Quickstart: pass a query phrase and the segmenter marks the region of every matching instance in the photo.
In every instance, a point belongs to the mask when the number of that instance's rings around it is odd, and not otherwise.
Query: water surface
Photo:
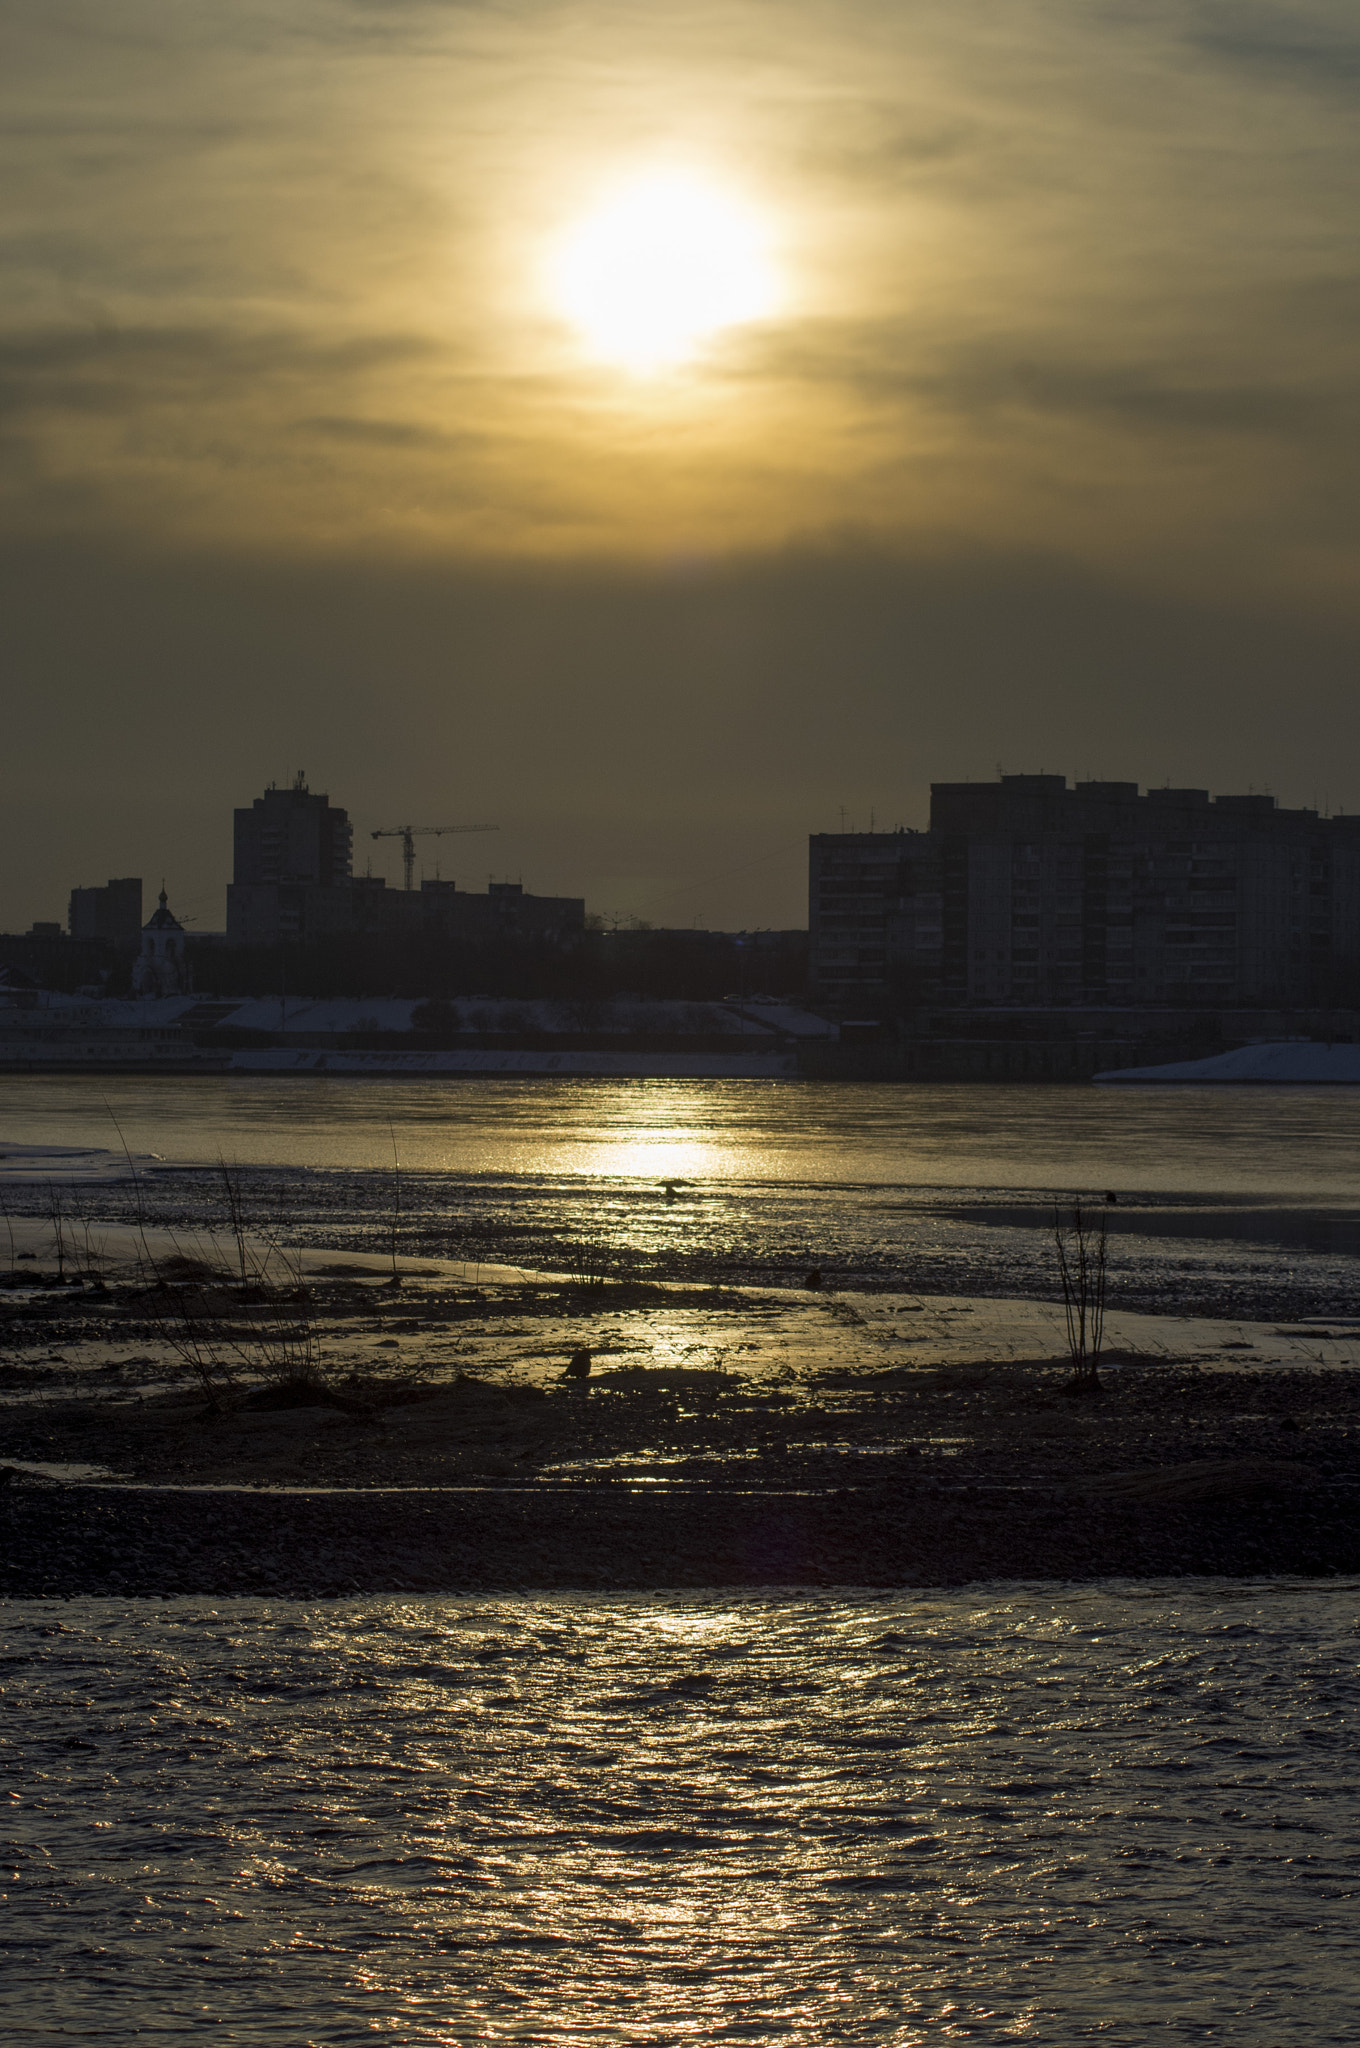
[[[0,2026],[8,2042],[228,2039],[235,2044],[464,2043],[886,2042],[1221,2042],[1244,2048],[1353,2042],[1360,1855],[1356,1585],[1190,1581],[1139,1586],[999,1588],[945,1594],[370,1600],[308,1606],[240,1601],[16,1603],[0,1610],[7,1817]]]
[[[1127,1191],[1298,1196],[1360,1202],[1360,1090],[1241,1088],[1107,1090],[1089,1086],[476,1079],[434,1082],[196,1076],[0,1076],[0,1140],[118,1149],[120,1142],[170,1161],[385,1171],[392,1164],[394,1131],[405,1167],[431,1172],[657,1181],[671,1175],[703,1181],[1019,1188],[1114,1185]]]
[[[1360,1090],[1104,1090],[1089,1087],[486,1079],[441,1083],[310,1078],[0,1076],[0,1189],[11,1206],[45,1209],[49,1166],[34,1146],[84,1147],[83,1164],[54,1155],[49,1172],[75,1175],[82,1216],[128,1220],[136,1207],[119,1141],[144,1162],[140,1198],[150,1219],[190,1234],[222,1224],[225,1213],[214,1161],[233,1163],[251,1220],[287,1243],[387,1252],[395,1236],[403,1251],[557,1271],[596,1270],[687,1279],[798,1285],[814,1266],[834,1285],[957,1295],[1051,1296],[1053,1201],[1112,1192],[1112,1298],[1122,1307],[1166,1314],[1291,1321],[1352,1314],[1360,1280]]]

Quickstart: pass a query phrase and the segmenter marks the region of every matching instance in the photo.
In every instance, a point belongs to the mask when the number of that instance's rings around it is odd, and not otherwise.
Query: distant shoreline
[[[0,1074],[153,1074],[239,1076],[262,1080],[312,1079],[457,1081],[499,1077],[566,1079],[795,1080],[800,1078],[795,1053],[721,1054],[638,1054],[572,1051],[358,1052],[281,1048],[276,1051],[205,1052],[196,1056],[177,1051],[162,1058],[93,1057],[85,1059],[63,1056],[0,1059]]]

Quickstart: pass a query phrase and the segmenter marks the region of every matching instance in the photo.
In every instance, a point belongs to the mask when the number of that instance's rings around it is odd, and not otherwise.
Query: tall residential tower
[[[1281,809],[1269,794],[1222,795],[1194,789],[1138,789],[1137,783],[1085,782],[1070,789],[1062,776],[1013,774],[993,783],[933,784],[928,832],[814,835],[809,844],[812,982],[823,999],[846,1005],[1181,1007],[1360,1004],[1360,818]]]
[[[271,944],[300,935],[303,926],[301,890],[349,889],[352,869],[352,831],[346,811],[331,804],[326,794],[311,793],[300,770],[290,788],[271,787],[249,807],[234,811],[234,874],[228,890],[227,933],[231,944]]]

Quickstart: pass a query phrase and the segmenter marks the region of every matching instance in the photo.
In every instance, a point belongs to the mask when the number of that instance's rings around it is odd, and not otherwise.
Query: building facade
[[[73,939],[129,947],[138,945],[142,928],[143,883],[140,877],[109,879],[103,887],[75,888],[70,893],[67,930]]]
[[[940,1003],[955,1006],[1200,1007],[1351,1004],[1360,999],[1360,818],[1279,809],[1272,797],[1177,789],[1140,791],[1133,783],[1087,782],[1070,789],[1061,776],[1004,776],[995,783],[932,784],[930,829],[922,833],[816,835],[810,842],[811,977],[819,997],[845,1007]]]
[[[300,891],[348,891],[352,870],[352,829],[346,811],[331,804],[327,795],[310,791],[300,770],[289,789],[270,788],[249,807],[235,810],[233,879],[227,893],[227,935],[231,944],[275,943],[301,934]]]
[[[931,977],[938,974],[941,905],[938,855],[929,833],[900,830],[890,833],[850,833],[815,835],[810,839],[809,932],[809,982],[817,997],[854,1006],[860,998],[879,1004],[902,975],[906,953],[919,954]]]
[[[417,890],[390,889],[382,878],[358,877],[343,885],[321,886],[301,884],[255,885],[229,891],[229,944],[271,946],[355,936],[483,941],[499,938],[554,939],[565,941],[585,930],[584,899],[534,896],[517,883],[490,883],[485,892],[458,890],[452,882],[424,881]]]
[[[585,899],[536,896],[525,891],[519,882],[488,882],[486,893],[458,890],[452,882],[424,880],[417,893],[423,933],[466,939],[517,938],[569,942],[585,930]]]

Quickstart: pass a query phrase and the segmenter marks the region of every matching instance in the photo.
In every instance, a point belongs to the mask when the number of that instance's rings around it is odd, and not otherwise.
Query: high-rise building
[[[292,785],[285,789],[271,787],[249,807],[234,812],[234,885],[241,886],[292,884],[331,885],[349,880],[352,863],[352,830],[345,810],[331,805],[327,795],[309,791],[303,772],[299,770]]]
[[[419,889],[391,890],[381,878],[352,876],[352,830],[346,812],[309,790],[300,772],[291,789],[270,789],[250,807],[235,811],[235,868],[228,894],[227,935],[231,945],[268,947],[345,938],[384,936],[418,940],[483,942],[504,938],[569,943],[585,929],[584,900],[528,895],[518,882],[489,883],[485,893],[457,889],[453,881],[423,880]]]
[[[1004,776],[994,783],[932,784],[930,828],[924,832],[816,835],[810,841],[811,980],[822,997],[848,1005],[931,1002],[953,1005],[1175,1006],[1330,1005],[1360,1001],[1360,818],[1280,809],[1268,794],[1211,796],[1202,789],[1139,789],[1135,783],[1087,782],[1068,789],[1065,777]]]
[[[234,812],[234,872],[228,891],[227,928],[229,943],[268,943],[299,935],[298,891],[348,889],[352,868],[352,830],[345,810],[331,805],[328,796],[310,791],[300,770],[289,789],[270,788],[249,807]]]
[[[73,939],[130,947],[139,945],[142,928],[143,883],[140,877],[110,879],[103,887],[74,888],[69,896],[68,931]]]

